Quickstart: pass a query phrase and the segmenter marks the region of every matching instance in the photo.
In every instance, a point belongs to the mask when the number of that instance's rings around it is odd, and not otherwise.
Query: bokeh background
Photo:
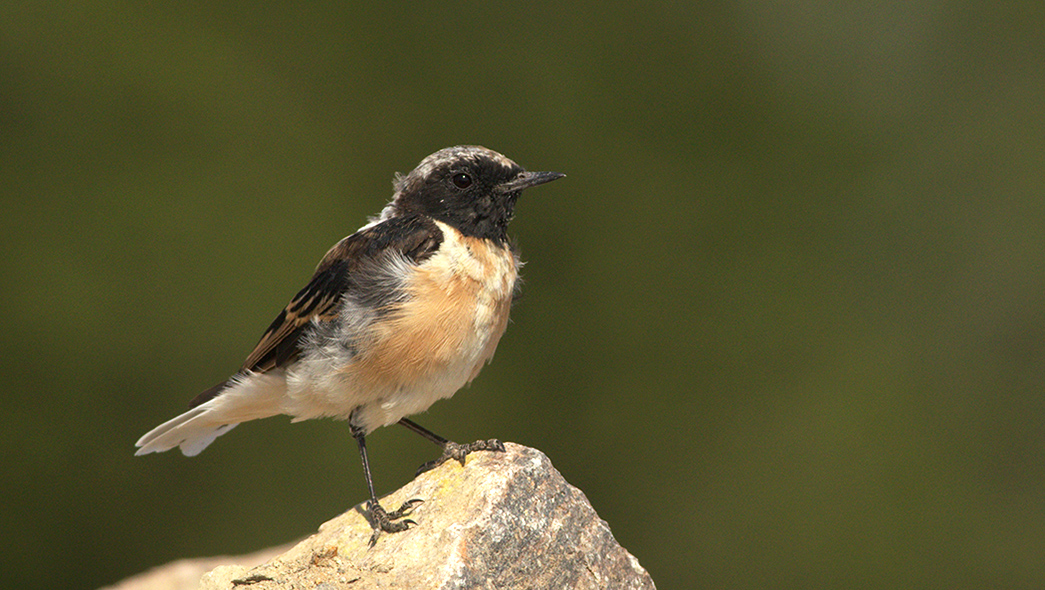
[[[486,144],[532,169],[563,170],[569,178],[525,194],[513,227],[527,261],[525,291],[494,362],[471,387],[418,420],[457,441],[494,436],[539,448],[591,502],[662,588],[1043,588],[1045,573],[1045,3],[977,1],[732,2],[536,3],[5,2],[0,7],[0,291],[6,311],[0,333],[3,587],[91,589],[177,558],[250,551],[302,537],[366,496],[358,457],[345,423],[275,418],[243,426],[192,460],[175,453],[132,457],[137,436],[181,411],[191,396],[230,375],[327,248],[379,210],[391,195],[390,179],[436,149],[459,143]],[[399,488],[435,449],[404,429],[383,429],[370,438],[378,490]]]

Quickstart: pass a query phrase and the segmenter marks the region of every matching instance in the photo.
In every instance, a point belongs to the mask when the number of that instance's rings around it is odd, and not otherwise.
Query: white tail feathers
[[[196,456],[220,435],[232,429],[236,424],[215,422],[204,404],[180,415],[156,427],[137,441],[136,446],[140,447],[135,454],[139,455],[170,450],[175,447],[180,447],[185,456]]]
[[[185,456],[196,456],[218,437],[242,422],[272,416],[280,413],[281,401],[286,389],[285,379],[281,372],[275,375],[265,374],[250,374],[237,378],[223,391],[212,399],[154,428],[138,440],[136,455],[167,451],[179,446]]]

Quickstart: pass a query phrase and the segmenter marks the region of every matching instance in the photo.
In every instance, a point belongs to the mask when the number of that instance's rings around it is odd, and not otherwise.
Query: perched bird
[[[408,176],[395,175],[393,200],[363,227],[334,245],[321,260],[311,279],[274,320],[235,376],[195,396],[186,412],[154,428],[137,441],[137,455],[179,448],[192,457],[239,423],[284,413],[297,421],[321,417],[346,418],[360,451],[369,497],[367,508],[373,528],[372,544],[381,532],[400,532],[415,522],[402,518],[421,500],[412,500],[390,513],[376,500],[364,438],[374,430],[397,422],[442,447],[442,456],[422,466],[419,473],[452,458],[462,462],[468,453],[480,450],[504,451],[503,444],[494,439],[461,445],[438,436],[406,418],[453,394],[473,379],[492,356],[507,324],[521,262],[506,232],[521,191],[565,176],[555,172],[529,172],[497,152],[476,145],[445,148],[423,159]]]

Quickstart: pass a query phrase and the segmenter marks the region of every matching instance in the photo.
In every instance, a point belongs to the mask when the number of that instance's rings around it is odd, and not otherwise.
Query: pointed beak
[[[524,171],[513,179],[497,186],[496,191],[502,194],[506,194],[520,191],[524,189],[556,180],[567,175],[556,172],[532,172]]]

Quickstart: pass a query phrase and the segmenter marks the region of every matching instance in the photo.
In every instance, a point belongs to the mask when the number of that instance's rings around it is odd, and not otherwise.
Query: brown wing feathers
[[[365,301],[371,305],[380,306],[381,302],[375,300],[375,292],[355,293],[357,286],[371,286],[363,275],[367,268],[379,263],[392,251],[415,263],[420,263],[434,253],[442,242],[441,232],[431,219],[420,215],[396,217],[345,238],[330,249],[319,263],[308,285],[298,293],[273,321],[243,364],[241,371],[263,372],[282,366],[296,358],[301,338],[313,321],[326,322],[336,319],[342,298],[346,296]],[[219,395],[228,382],[226,381],[201,393],[191,401],[189,407],[193,408]]]

